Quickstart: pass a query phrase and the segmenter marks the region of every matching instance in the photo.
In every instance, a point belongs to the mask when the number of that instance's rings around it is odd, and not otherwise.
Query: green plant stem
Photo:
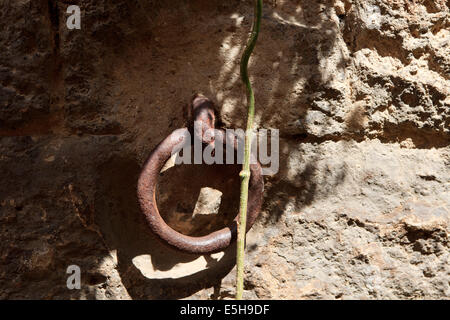
[[[251,146],[255,108],[255,103],[253,90],[249,78],[247,69],[250,56],[255,46],[258,37],[260,26],[262,11],[262,0],[255,0],[255,4],[254,19],[251,34],[246,47],[242,56],[240,67],[241,78],[246,88],[248,109],[246,134],[245,141],[244,163],[240,175],[241,182],[240,199],[239,219],[238,224],[237,249],[237,256],[236,299],[241,301],[243,293],[245,243],[246,233],[247,204],[248,200],[248,191],[250,175],[250,164]]]

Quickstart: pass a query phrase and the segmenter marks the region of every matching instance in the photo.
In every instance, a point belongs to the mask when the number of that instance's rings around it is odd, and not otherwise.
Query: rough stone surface
[[[154,299],[169,298],[222,299],[234,297],[234,248],[212,256],[197,257],[177,252],[165,247],[149,232],[138,206],[135,189],[140,168],[152,148],[173,130],[185,124],[184,108],[194,93],[201,92],[216,101],[224,127],[241,129],[245,124],[245,99],[239,76],[239,59],[251,26],[253,1],[143,1],[77,1],[82,11],[82,30],[66,29],[66,9],[71,1],[0,0],[0,244],[0,299]],[[244,297],[252,299],[384,299],[450,299],[449,229],[450,217],[450,17],[448,0],[330,0],[298,1],[265,1],[261,33],[249,69],[255,87],[258,127],[280,129],[280,171],[267,177],[262,215],[248,235]],[[162,214],[175,229],[198,236],[220,227],[236,214],[238,203],[238,167],[175,166],[162,173],[158,198]],[[81,290],[68,290],[66,268],[74,264],[81,268]]]

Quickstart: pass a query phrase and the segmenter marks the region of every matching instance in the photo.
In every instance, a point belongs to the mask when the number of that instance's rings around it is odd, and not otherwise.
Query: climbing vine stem
[[[250,176],[250,166],[251,144],[253,129],[253,125],[255,110],[255,102],[253,90],[248,75],[248,65],[249,59],[254,48],[258,37],[260,27],[262,11],[262,0],[255,0],[254,19],[251,34],[241,59],[240,70],[241,78],[246,88],[247,94],[247,103],[248,107],[247,122],[245,142],[244,160],[242,170],[240,173],[241,186],[240,195],[240,202],[238,228],[237,245],[237,256],[236,299],[241,301],[243,293],[244,271],[245,240],[246,236],[246,223],[247,213],[248,191]]]

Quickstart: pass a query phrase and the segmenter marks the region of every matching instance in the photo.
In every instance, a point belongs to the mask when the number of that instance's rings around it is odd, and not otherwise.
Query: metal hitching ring
[[[187,128],[177,129],[159,143],[147,159],[138,179],[137,194],[141,209],[151,230],[170,246],[182,251],[195,254],[208,254],[224,250],[236,239],[238,214],[230,225],[205,236],[195,237],[184,235],[171,228],[161,217],[157,206],[155,194],[158,176],[165,163],[172,155],[174,149],[184,143],[192,143],[191,139],[187,140],[186,136],[190,138],[190,132],[194,132],[194,138],[200,138],[204,144],[223,144],[232,143],[236,151],[236,138],[227,136],[224,130],[217,130],[212,140],[206,142],[203,132],[215,127],[215,112],[212,102],[203,96],[198,96],[193,99],[191,119],[201,120],[203,124],[200,131],[193,130],[192,124]],[[251,176],[249,186],[246,231],[250,229],[258,216],[261,208],[264,184],[262,176],[262,169],[258,161],[250,166]]]

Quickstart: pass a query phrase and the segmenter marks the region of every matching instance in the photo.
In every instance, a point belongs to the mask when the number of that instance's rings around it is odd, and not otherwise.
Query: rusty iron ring
[[[187,143],[192,143],[190,132],[192,132],[192,128],[182,128],[174,131],[167,137],[160,142],[151,153],[144,165],[138,181],[137,194],[141,209],[151,230],[157,235],[166,243],[172,247],[185,252],[196,254],[208,254],[221,251],[228,247],[236,238],[237,234],[237,225],[239,214],[235,217],[232,223],[226,227],[205,236],[195,237],[185,235],[178,232],[171,228],[161,217],[158,209],[155,194],[158,177],[162,168],[166,162],[172,155],[175,148],[180,148]],[[247,217],[246,232],[250,229],[258,216],[261,208],[264,185],[262,175],[262,169],[258,161],[250,166],[251,175],[249,185]],[[211,107],[211,102],[205,98],[202,102],[194,99],[193,108],[196,120],[201,119],[206,120],[206,124],[205,129],[214,128],[215,119]],[[236,138],[225,134],[224,130],[217,130],[214,139],[214,143],[221,143],[223,144],[232,143],[235,150],[237,146]],[[198,134],[194,132],[194,140]]]

